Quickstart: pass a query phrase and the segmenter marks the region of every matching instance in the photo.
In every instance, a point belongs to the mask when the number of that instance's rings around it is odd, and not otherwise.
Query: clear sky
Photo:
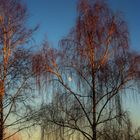
[[[32,27],[32,25],[40,24],[40,28],[34,36],[37,44],[47,37],[51,44],[53,44],[56,48],[58,44],[58,41],[68,33],[72,26],[74,26],[75,21],[76,17],[76,8],[77,0],[24,0],[27,5],[30,15],[29,23]],[[130,33],[131,42],[131,46],[135,49],[140,51],[140,26],[140,0],[108,0],[108,2],[111,8],[115,10],[120,11],[122,12],[128,24],[129,29]]]
[[[35,38],[37,42],[40,42],[47,37],[48,40],[56,47],[57,47],[58,41],[64,36],[68,34],[70,28],[74,25],[76,14],[76,0],[25,0],[26,3],[30,14],[30,17],[29,24],[34,25],[39,24],[40,26],[39,30],[38,31],[35,35]]]

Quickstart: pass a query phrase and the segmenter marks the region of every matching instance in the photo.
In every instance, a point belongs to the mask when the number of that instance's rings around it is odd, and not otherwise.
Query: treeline
[[[140,54],[130,50],[129,35],[127,24],[122,16],[110,9],[105,1],[101,1],[79,0],[77,8],[78,10],[78,15],[74,26],[66,37],[61,40],[57,48],[52,48],[46,39],[38,49],[34,52],[32,47],[27,47],[32,39],[32,35],[38,28],[37,26],[31,29],[26,26],[26,22],[28,15],[27,10],[21,1],[13,0],[0,0],[0,140],[12,139],[12,136],[27,129],[38,128],[42,130],[34,133],[40,133],[40,139],[43,140],[47,139],[50,140],[71,140],[69,139],[78,140],[140,140],[140,130],[134,128],[128,112],[123,105],[123,102],[128,95],[132,97],[136,96],[139,92],[140,74]],[[11,133],[6,132],[11,131]]]

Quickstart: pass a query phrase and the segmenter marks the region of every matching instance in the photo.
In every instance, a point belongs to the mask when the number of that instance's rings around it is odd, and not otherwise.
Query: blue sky
[[[37,32],[34,36],[35,39],[37,44],[41,43],[43,39],[47,38],[51,44],[55,47],[57,47],[58,41],[68,33],[72,26],[74,26],[75,21],[76,17],[76,6],[77,0],[24,0],[27,5],[28,11],[29,9],[30,17],[28,22],[31,26],[34,25],[39,24],[40,26],[39,30]],[[140,51],[140,24],[140,0],[108,0],[108,2],[111,8],[115,10],[120,11],[122,12],[128,24],[129,30],[130,31],[131,47],[135,49],[136,50]]]
[[[39,30],[37,32],[34,36],[37,42],[40,42],[47,37],[47,38],[51,44],[52,44],[56,47],[57,47],[58,41],[68,33],[70,28],[74,25],[76,15],[76,0],[30,0],[28,1],[26,0],[27,5],[30,15],[29,24],[34,25],[39,24],[40,26]]]

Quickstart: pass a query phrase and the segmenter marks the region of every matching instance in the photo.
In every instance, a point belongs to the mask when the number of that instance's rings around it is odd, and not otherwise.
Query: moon
[[[69,75],[68,80],[69,81],[70,81],[71,83],[72,79]]]

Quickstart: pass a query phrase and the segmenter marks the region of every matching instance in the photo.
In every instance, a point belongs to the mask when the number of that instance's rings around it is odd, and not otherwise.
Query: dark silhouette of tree
[[[26,92],[26,89],[28,89],[27,80],[30,74],[29,63],[29,55],[28,51],[24,50],[21,48],[23,44],[27,43],[32,34],[36,29],[37,28],[31,29],[26,28],[25,23],[27,16],[27,11],[25,7],[21,2],[22,1],[12,0],[0,0],[0,140],[4,140],[4,129],[9,125],[5,126],[6,122],[9,117],[11,112],[13,112],[13,107],[16,106],[16,101],[20,99],[21,99],[21,93]]]
[[[122,124],[121,126],[114,122],[115,121],[109,122],[107,122],[104,124],[102,133],[100,135],[99,139],[102,140],[102,139],[105,140],[109,139],[112,140],[120,140],[118,139],[127,140],[138,140],[139,138],[138,139],[139,132],[139,128],[135,129],[134,128],[132,124],[131,119],[130,120],[129,116],[127,112],[126,115],[124,119],[122,120]]]

